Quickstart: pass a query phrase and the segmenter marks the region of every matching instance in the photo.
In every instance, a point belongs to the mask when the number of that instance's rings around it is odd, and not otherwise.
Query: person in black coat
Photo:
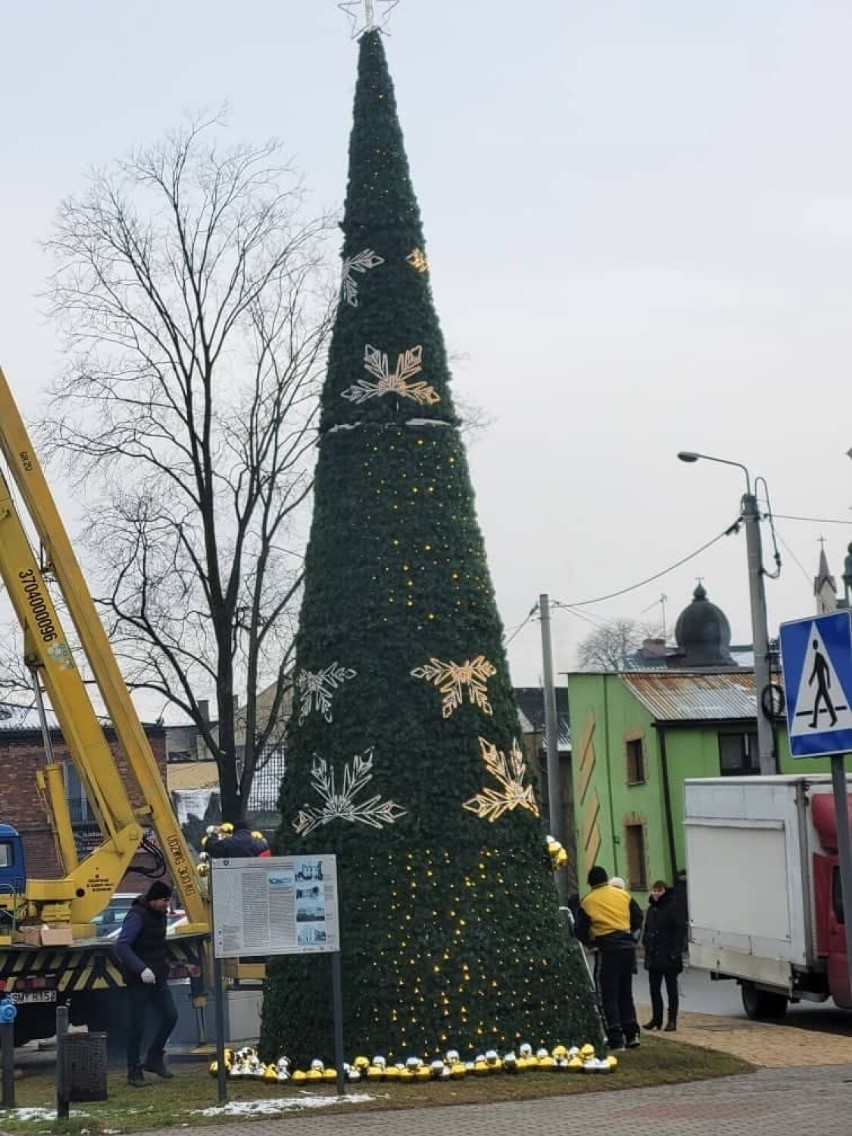
[[[117,943],[117,950],[127,989],[129,1016],[126,1040],[128,1073],[128,1083],[134,1087],[143,1087],[149,1083],[144,1080],[143,1069],[165,1079],[170,1079],[174,1076],[165,1063],[165,1046],[177,1022],[178,1015],[168,983],[169,966],[166,945],[167,913],[172,893],[171,887],[158,879],[152,883],[146,894],[136,899],[125,918]],[[147,1014],[150,1009],[155,1021],[155,1031],[143,1065],[141,1047]]]
[[[227,830],[209,835],[203,843],[203,848],[210,858],[223,859],[258,857],[268,850],[268,844],[262,836],[258,837],[251,832],[249,823],[244,820],[238,820]]]
[[[678,989],[678,977],[683,968],[683,947],[686,935],[686,929],[678,897],[665,881],[657,881],[652,886],[642,939],[644,947],[644,965],[648,975],[652,1012],[651,1020],[642,1027],[647,1030],[663,1029],[663,1006],[662,987],[665,982],[668,1009],[666,1031],[676,1031],[679,1004]]]

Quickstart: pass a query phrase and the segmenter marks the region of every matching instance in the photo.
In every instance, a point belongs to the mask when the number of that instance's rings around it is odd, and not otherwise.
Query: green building
[[[674,882],[684,870],[683,781],[688,778],[759,774],[754,671],[739,664],[730,646],[730,628],[724,613],[709,601],[700,584],[675,626],[676,649],[625,661],[628,669],[615,673],[571,673],[568,680],[572,733],[572,765],[577,849],[577,872],[581,886],[590,867],[597,862],[626,881],[628,888],[642,897],[656,878]],[[773,720],[779,773],[828,773],[828,758],[794,759],[790,755],[783,714]]]

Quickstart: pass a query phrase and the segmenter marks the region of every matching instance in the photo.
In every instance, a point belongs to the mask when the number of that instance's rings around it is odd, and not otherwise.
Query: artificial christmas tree
[[[342,289],[323,396],[313,522],[305,567],[305,590],[297,643],[294,706],[276,853],[336,852],[338,859],[344,994],[344,1033],[347,1050],[403,1058],[455,1048],[465,1050],[601,1040],[600,1029],[585,968],[561,921],[531,770],[525,764],[496,608],[451,394],[445,349],[431,298],[428,262],[380,33],[370,30],[361,38],[344,230]],[[285,957],[272,962],[266,984],[261,1045],[267,1058],[285,1053],[299,1062],[331,1053],[332,1029],[327,957]]]

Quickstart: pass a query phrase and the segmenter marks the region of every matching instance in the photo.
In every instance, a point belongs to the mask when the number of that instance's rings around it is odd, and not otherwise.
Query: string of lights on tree
[[[565,849],[545,840],[534,774],[523,748],[498,615],[451,390],[446,351],[432,299],[431,270],[380,33],[369,6],[361,36],[343,230],[341,290],[322,395],[313,520],[305,564],[304,596],[296,645],[295,700],[274,850],[281,854],[337,854],[346,1044],[396,1063],[416,1055],[435,1060],[450,1047],[469,1053],[603,1041],[585,965],[562,925],[552,871],[564,865]],[[283,1053],[304,1067],[327,1050],[332,1029],[327,967],[321,958],[290,956],[269,964],[260,1050],[269,1063]]]

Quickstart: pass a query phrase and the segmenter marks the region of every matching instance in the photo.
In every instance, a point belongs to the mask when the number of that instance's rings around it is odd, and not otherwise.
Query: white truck
[[[740,984],[744,1009],[750,1018],[782,1017],[790,1001],[824,1001],[831,997],[839,1007],[852,1008],[840,882],[837,831],[831,781],[829,776],[782,775],[767,777],[732,777],[685,780],[684,787],[684,815],[689,922],[689,957],[691,966],[708,970],[713,978],[734,979]],[[852,802],[852,794],[847,793],[847,808]]]

